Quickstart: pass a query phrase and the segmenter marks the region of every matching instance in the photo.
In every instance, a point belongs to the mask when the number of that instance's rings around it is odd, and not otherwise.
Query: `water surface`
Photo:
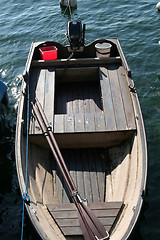
[[[130,239],[137,240],[147,239],[151,240],[159,239],[160,233],[160,189],[159,185],[160,179],[160,156],[159,152],[160,140],[160,48],[158,42],[160,39],[159,27],[160,15],[155,9],[157,1],[119,0],[77,0],[78,4],[78,8],[72,12],[73,19],[79,19],[86,24],[86,39],[91,42],[97,38],[115,37],[119,39],[129,65],[132,71],[132,75],[137,89],[145,123],[147,137],[149,158],[148,169],[148,179],[146,195],[141,215],[133,235]],[[38,41],[53,40],[61,43],[65,41],[65,36],[67,25],[68,15],[63,15],[64,11],[60,9],[58,0],[30,0],[24,1],[20,0],[14,1],[0,0],[1,9],[0,14],[0,72],[5,82],[7,83],[10,102],[7,109],[2,108],[0,112],[4,120],[5,132],[5,139],[0,142],[0,235],[1,239],[10,239],[15,240],[20,239],[22,203],[17,180],[15,165],[14,149],[16,116],[22,78],[22,75],[30,46],[32,41]],[[24,240],[38,239],[27,217],[25,217]]]

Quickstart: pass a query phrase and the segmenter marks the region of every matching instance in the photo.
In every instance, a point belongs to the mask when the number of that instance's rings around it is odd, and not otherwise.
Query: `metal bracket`
[[[84,203],[87,207],[88,202],[87,199],[82,199],[77,190],[73,190],[75,191],[72,191],[72,196],[77,197],[77,199],[78,199],[80,203]]]
[[[129,88],[132,93],[136,93],[137,92],[136,87],[135,87],[130,84],[129,87]]]
[[[96,235],[95,238],[98,240],[104,240],[109,239],[109,233],[106,231],[107,236],[103,238],[99,239]]]

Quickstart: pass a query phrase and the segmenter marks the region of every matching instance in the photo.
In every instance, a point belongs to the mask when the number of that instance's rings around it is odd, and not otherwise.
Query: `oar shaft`
[[[77,190],[73,180],[70,174],[63,158],[60,151],[55,139],[51,130],[50,126],[42,108],[42,107],[37,98],[35,98],[37,107],[43,120],[45,125],[48,130],[48,132],[50,136],[52,142],[59,157],[62,165],[65,171],[69,181],[72,187],[75,191]]]

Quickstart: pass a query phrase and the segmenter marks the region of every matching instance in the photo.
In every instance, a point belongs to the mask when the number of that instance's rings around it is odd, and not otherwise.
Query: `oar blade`
[[[92,232],[89,228],[89,226],[87,227],[79,212],[78,213],[78,217],[80,226],[83,236],[85,240],[95,240],[95,238]],[[88,226],[88,223],[87,224]]]
[[[86,206],[82,201],[80,204],[81,211],[83,215],[83,220],[79,211],[79,214],[78,212],[79,217],[79,221],[82,232],[85,240],[90,240],[104,239],[104,240],[109,238],[109,234],[106,231],[103,225],[98,218],[88,206]]]
[[[108,236],[108,232],[107,234],[105,228],[98,218],[94,213],[93,210],[90,209],[86,204],[82,203],[82,206],[84,210],[86,215],[84,216],[88,217],[88,222],[90,225],[92,230],[93,228],[94,232],[94,235],[98,237],[98,239],[102,239],[106,237],[106,240]]]

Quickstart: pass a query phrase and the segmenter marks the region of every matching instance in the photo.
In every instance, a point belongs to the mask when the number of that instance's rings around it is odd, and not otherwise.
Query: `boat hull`
[[[75,58],[67,59],[70,55],[70,49],[52,41],[44,44],[55,45],[59,51],[57,61],[44,61],[39,59],[39,49],[44,43],[33,43],[28,58],[24,75],[17,119],[16,136],[16,164],[19,183],[22,195],[25,191],[25,160],[27,139],[26,135],[27,103],[26,94],[28,83],[30,91],[30,101],[34,103],[36,95],[42,105],[68,168],[82,198],[87,198],[89,205],[103,224],[110,235],[110,240],[127,239],[130,235],[137,221],[142,206],[146,183],[147,169],[147,149],[144,125],[138,97],[133,84],[131,73],[119,43],[117,39],[100,39],[85,47],[83,51],[75,54]],[[29,125],[28,181],[27,190],[31,200],[30,204],[25,206],[34,226],[42,239],[75,239],[83,239],[76,213],[74,217],[66,215],[67,223],[63,216],[55,215],[55,205],[59,210],[58,214],[62,211],[64,215],[69,213],[69,209],[74,209],[72,201],[63,179],[35,117],[30,106]],[[95,44],[103,41],[112,43],[111,57],[96,56]],[[102,205],[106,212],[102,214]]]

